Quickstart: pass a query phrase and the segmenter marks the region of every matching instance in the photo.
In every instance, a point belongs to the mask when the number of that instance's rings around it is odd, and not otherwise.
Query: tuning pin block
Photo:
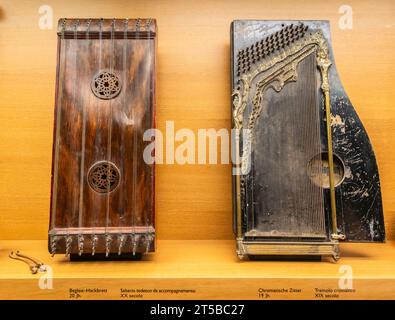
[[[95,254],[96,249],[98,241],[98,237],[95,235],[93,235],[92,238],[92,256],[96,255]]]
[[[121,255],[123,246],[124,246],[125,240],[125,235],[120,235],[119,238],[119,244],[118,251],[118,255]]]
[[[294,42],[303,37],[308,29],[308,26],[306,26],[302,23],[297,25],[291,24],[287,26],[276,32],[244,49],[240,50],[237,55],[238,59],[237,66],[237,74],[238,76],[251,70],[251,66],[257,62],[264,59],[267,56],[278,50],[282,50],[289,45]]]
[[[52,257],[56,254],[57,242],[57,238],[56,236],[52,236],[51,241],[51,253]]]
[[[112,236],[110,235],[106,235],[106,257],[108,257],[110,253],[111,246],[112,240]]]
[[[79,256],[81,256],[83,252],[84,246],[84,237],[81,235],[79,235],[78,238],[78,252]]]
[[[66,235],[66,254],[65,252],[66,257],[70,255],[71,251],[71,247],[73,239],[72,236],[68,235],[67,237]]]

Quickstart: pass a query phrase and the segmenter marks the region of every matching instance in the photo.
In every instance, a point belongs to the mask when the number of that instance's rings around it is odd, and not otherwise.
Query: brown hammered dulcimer
[[[154,166],[143,159],[143,153],[146,146],[143,137],[144,131],[155,127],[155,83],[157,27],[155,19],[60,19],[58,27],[58,53],[53,154],[51,206],[48,247],[51,254],[63,253],[74,259],[89,258],[127,258],[140,257],[142,253],[155,251],[154,201]]]

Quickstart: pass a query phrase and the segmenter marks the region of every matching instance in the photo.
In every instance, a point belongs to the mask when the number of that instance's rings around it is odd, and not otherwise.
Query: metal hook
[[[33,258],[26,255],[22,254],[18,251],[16,251],[15,255],[19,257],[27,259],[31,261],[37,265],[43,265],[45,264],[36,258]]]
[[[28,256],[22,254],[18,251],[14,252],[15,251],[11,251],[8,256],[12,259],[21,261],[27,264],[28,264],[30,270],[32,274],[36,274],[40,271],[41,272],[46,272],[46,269],[44,263],[43,263],[37,259],[32,258]]]
[[[15,251],[11,251],[9,254],[9,258],[16,260],[22,261],[23,262],[27,264],[28,264],[29,268],[32,273],[32,274],[36,274],[38,270],[35,265],[36,264],[32,265],[31,260],[27,260],[20,257],[13,252]]]

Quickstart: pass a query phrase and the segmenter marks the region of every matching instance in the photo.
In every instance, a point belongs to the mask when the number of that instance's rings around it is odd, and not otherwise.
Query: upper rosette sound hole
[[[91,84],[91,88],[96,97],[107,100],[115,98],[119,94],[121,90],[122,85],[120,80],[116,74],[107,70],[105,70],[96,74],[93,78]]]

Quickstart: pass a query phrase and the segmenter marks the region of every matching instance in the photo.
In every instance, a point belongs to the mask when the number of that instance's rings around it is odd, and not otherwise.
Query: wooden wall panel
[[[56,62],[56,20],[61,17],[155,17],[159,26],[158,49],[158,106],[157,120],[159,129],[164,129],[166,120],[175,120],[175,129],[190,128],[195,131],[199,128],[230,128],[229,29],[232,19],[326,19],[331,21],[333,44],[338,70],[346,90],[369,134],[375,150],[380,170],[387,232],[389,238],[395,239],[395,151],[392,144],[395,139],[395,54],[395,4],[392,0],[374,1],[348,0],[347,4],[353,8],[353,30],[341,30],[338,26],[339,8],[345,1],[275,1],[265,0],[235,1],[188,1],[184,0],[150,1],[38,0],[4,0],[0,6],[0,239],[46,239],[49,214],[51,154]],[[232,239],[231,190],[230,165],[158,165],[157,170],[157,230],[159,239]],[[50,5],[54,12],[53,30],[39,30],[39,6]]]

